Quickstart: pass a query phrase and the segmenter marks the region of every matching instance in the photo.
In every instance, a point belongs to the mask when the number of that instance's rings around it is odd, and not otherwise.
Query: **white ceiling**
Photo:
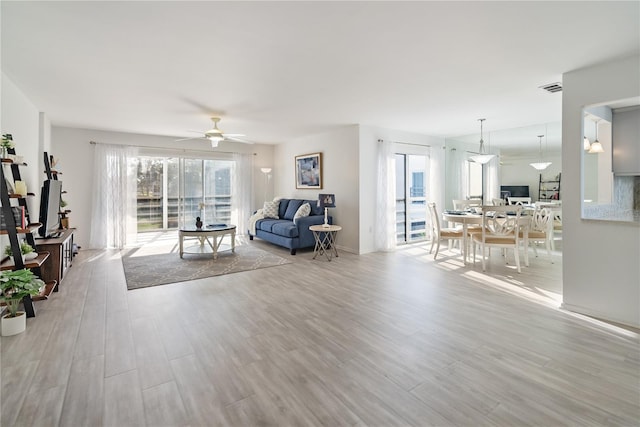
[[[478,118],[486,118],[485,132],[561,121],[561,93],[551,94],[537,87],[561,80],[562,73],[640,52],[640,2],[268,2],[54,2],[1,2],[2,70],[55,125],[182,137],[194,136],[188,130],[209,130],[211,115],[222,116],[220,127],[225,132],[246,134],[248,139],[264,143],[277,143],[347,124],[371,125],[436,136],[452,136],[479,133]],[[535,133],[525,143],[535,145]]]

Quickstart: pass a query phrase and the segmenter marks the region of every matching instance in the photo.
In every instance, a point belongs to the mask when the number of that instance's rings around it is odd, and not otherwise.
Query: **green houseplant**
[[[18,311],[19,305],[24,297],[29,296],[37,295],[44,284],[42,280],[35,276],[31,270],[25,269],[12,271],[8,270],[0,271],[0,301],[4,302],[7,306],[8,314],[4,315],[1,320],[1,328],[2,336],[14,335],[23,332],[26,328],[26,313]]]
[[[22,256],[23,254],[23,259],[27,260],[32,259],[38,255],[34,252],[34,248],[30,244],[23,240],[20,244],[20,249]],[[5,248],[4,253],[6,256],[13,257],[13,252],[10,245],[6,245]],[[34,255],[28,255],[32,253]]]

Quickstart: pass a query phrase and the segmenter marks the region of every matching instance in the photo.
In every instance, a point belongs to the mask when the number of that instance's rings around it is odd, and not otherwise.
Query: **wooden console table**
[[[50,253],[49,257],[41,266],[41,278],[46,282],[56,280],[58,285],[62,282],[66,270],[71,267],[74,254],[73,243],[73,238],[74,228],[61,230],[60,237],[45,239],[36,239],[37,251],[46,251]],[[56,286],[55,291],[58,291],[58,286]]]

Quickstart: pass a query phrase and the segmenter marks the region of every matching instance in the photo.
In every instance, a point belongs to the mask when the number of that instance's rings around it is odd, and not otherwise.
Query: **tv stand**
[[[67,269],[72,266],[72,260],[75,254],[73,248],[73,238],[74,228],[71,228],[62,230],[58,233],[59,237],[44,238],[36,239],[37,251],[46,251],[50,253],[50,257],[41,265],[41,277],[46,282],[53,280],[57,280],[57,285],[54,291],[57,291],[59,286],[63,279]]]

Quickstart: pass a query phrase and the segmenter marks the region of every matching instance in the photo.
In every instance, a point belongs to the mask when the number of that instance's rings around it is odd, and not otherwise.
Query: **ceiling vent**
[[[551,93],[561,92],[562,91],[562,87],[560,82],[555,82],[557,83],[552,83],[541,86],[539,87],[542,89],[547,91]]]

